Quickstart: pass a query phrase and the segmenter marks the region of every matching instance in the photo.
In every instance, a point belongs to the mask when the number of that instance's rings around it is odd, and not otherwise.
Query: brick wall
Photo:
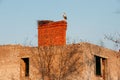
[[[66,36],[67,22],[63,20],[61,21],[56,21],[56,22],[48,20],[44,20],[42,21],[38,21],[38,46],[46,46],[55,45],[56,46],[61,45],[65,45],[66,43]]]

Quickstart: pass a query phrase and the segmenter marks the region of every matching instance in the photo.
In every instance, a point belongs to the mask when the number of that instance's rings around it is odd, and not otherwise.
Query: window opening
[[[105,75],[106,69],[107,60],[108,59],[97,56],[95,56],[95,64],[96,70],[95,68],[96,71],[95,72],[97,76],[102,76],[104,80],[105,80],[106,73]]]
[[[101,58],[97,56],[95,57],[96,61],[96,75],[101,75]]]
[[[29,76],[29,58],[22,58],[22,71],[25,77],[26,75],[26,77]]]

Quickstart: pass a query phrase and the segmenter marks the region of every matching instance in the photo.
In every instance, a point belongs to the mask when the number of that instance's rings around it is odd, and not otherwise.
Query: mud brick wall
[[[1,45],[0,48],[0,80],[37,80],[41,79],[41,74],[39,64],[38,64],[40,56],[39,54],[46,53],[52,53],[53,55],[53,65],[51,71],[52,69],[52,74],[55,73],[59,73],[59,64],[58,66],[60,59],[59,57],[63,51],[63,54],[74,53],[72,59],[73,57],[72,62],[76,57],[80,57],[79,58],[80,63],[77,65],[76,66],[78,70],[78,71],[74,73],[70,73],[66,78],[68,80],[106,80],[120,80],[120,52],[118,52],[105,48],[95,45],[88,43],[86,43],[82,42],[82,43],[66,45],[64,46],[56,46],[51,48],[47,48],[43,49],[44,47],[33,47],[17,45]],[[107,62],[103,66],[105,71],[103,72],[105,73],[104,76],[99,75],[96,75],[96,65],[95,56],[98,56],[102,58],[105,58]],[[24,62],[23,62],[25,58],[29,58],[29,76],[25,76],[25,71],[26,73]],[[44,57],[41,59],[44,59],[49,58],[45,56],[45,58]],[[103,68],[100,69],[103,71]],[[41,48],[41,50],[37,50],[40,49]],[[64,59],[63,57],[62,59]],[[46,78],[45,80],[47,80]],[[75,54],[77,55],[74,55]]]

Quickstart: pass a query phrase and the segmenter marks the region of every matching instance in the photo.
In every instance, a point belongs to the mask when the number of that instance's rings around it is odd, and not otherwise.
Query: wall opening
[[[101,75],[101,58],[97,56],[95,56],[96,66],[96,75]]]
[[[28,77],[29,75],[29,58],[21,58],[21,73],[22,77]]]
[[[95,57],[95,66],[96,70],[95,68],[96,71],[95,72],[97,76],[99,76],[103,77],[104,80],[105,80],[106,74],[105,75],[106,71],[107,59],[102,57],[96,56]]]

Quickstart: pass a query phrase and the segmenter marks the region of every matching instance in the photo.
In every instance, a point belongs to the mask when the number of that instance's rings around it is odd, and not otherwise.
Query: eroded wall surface
[[[0,80],[11,80],[15,78],[15,80],[20,80],[19,77],[20,77],[19,73],[20,75],[20,67],[19,52],[19,46],[15,46],[7,45],[5,46],[0,46]]]
[[[86,75],[84,80],[88,80],[86,79],[93,80],[119,80],[119,76],[120,76],[119,72],[119,68],[118,64],[119,64],[118,60],[120,57],[117,57],[117,56],[119,53],[115,51],[105,48],[95,45],[87,43],[82,43],[83,47],[84,54],[83,58],[84,56],[84,62],[86,65],[86,69],[84,74]],[[96,75],[96,65],[95,56],[99,56],[101,58],[106,60],[105,64],[104,65],[102,61],[101,63],[101,73],[102,71],[101,75]]]
[[[120,64],[120,57],[119,52],[118,52],[105,48],[95,45],[87,43],[80,43],[78,44],[73,44],[60,47],[54,47],[50,49],[48,48],[38,50],[40,49],[37,47],[28,47],[17,45],[10,45],[0,46],[0,80],[37,80],[41,78],[42,77],[41,73],[41,69],[43,69],[43,67],[40,67],[39,65],[40,54],[45,54],[45,53],[49,54],[51,53],[54,55],[52,59],[52,65],[54,65],[50,67],[52,67],[51,72],[52,75],[59,76],[60,66],[59,67],[60,61],[60,60],[64,60],[65,58],[65,56],[69,56],[66,60],[68,60],[67,64],[68,65],[60,65],[64,67],[64,69],[62,69],[63,73],[69,69],[64,66],[70,67],[68,66],[69,62],[74,63],[74,60],[76,60],[76,62],[78,57],[78,61],[77,65],[75,65],[77,68],[78,70],[74,72],[69,72],[67,75],[66,80],[119,80],[120,78],[120,68],[119,70]],[[105,74],[101,76],[96,75],[95,70],[96,72],[95,56],[99,56],[101,58],[105,58],[107,62],[105,64]],[[25,67],[24,58],[29,58],[29,76],[25,76]],[[77,69],[74,67],[73,69],[73,67],[69,70],[74,71],[72,70]],[[47,57],[41,59],[44,61],[44,59],[49,58]],[[46,75],[45,78],[47,80],[48,78]],[[61,53],[63,57],[61,59]],[[67,54],[71,54],[71,55],[67,55]],[[71,56],[73,57],[71,58],[69,57]],[[69,61],[70,58],[71,61]],[[51,55],[46,55],[49,56]],[[103,69],[102,67],[101,69]]]

